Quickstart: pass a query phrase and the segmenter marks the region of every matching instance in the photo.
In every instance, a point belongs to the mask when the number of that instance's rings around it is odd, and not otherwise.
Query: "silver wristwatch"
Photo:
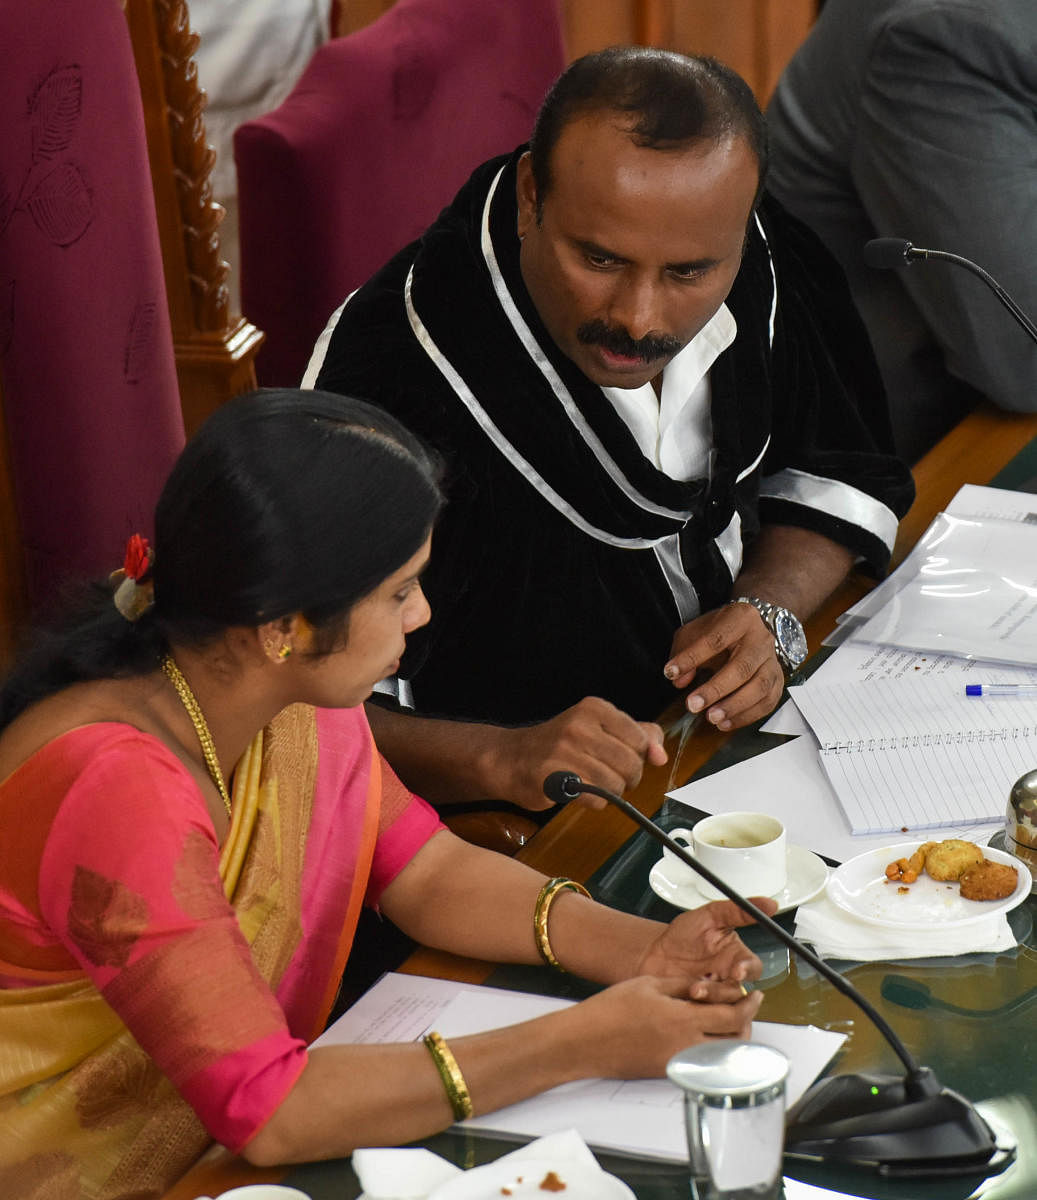
[[[787,678],[806,660],[808,650],[807,641],[802,624],[792,612],[781,606],[750,596],[740,596],[733,603],[744,603],[753,606],[760,614],[765,624],[774,636],[776,656]]]

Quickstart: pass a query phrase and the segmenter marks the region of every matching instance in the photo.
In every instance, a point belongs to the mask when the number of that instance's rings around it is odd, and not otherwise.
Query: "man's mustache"
[[[650,335],[635,340],[623,327],[612,328],[599,318],[583,323],[577,330],[577,339],[584,345],[598,345],[619,356],[639,359],[650,362],[663,357],[672,357],[682,349],[681,341],[672,336],[654,337]]]

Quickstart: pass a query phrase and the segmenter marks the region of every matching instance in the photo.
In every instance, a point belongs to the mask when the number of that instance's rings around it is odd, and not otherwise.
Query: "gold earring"
[[[279,660],[285,661],[293,652],[291,644],[283,644],[277,652]]]

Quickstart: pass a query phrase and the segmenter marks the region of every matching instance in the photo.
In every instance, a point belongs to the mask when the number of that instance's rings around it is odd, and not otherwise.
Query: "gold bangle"
[[[445,1040],[438,1032],[432,1031],[424,1037],[423,1042],[429,1051],[441,1078],[456,1121],[461,1121],[473,1116],[473,1106],[466,1082],[453,1054]]]
[[[555,877],[544,884],[538,896],[534,911],[534,933],[538,951],[546,964],[558,970],[564,970],[552,950],[548,933],[548,921],[550,908],[557,894],[564,890],[570,890],[589,897],[589,893],[583,885],[564,877]]]

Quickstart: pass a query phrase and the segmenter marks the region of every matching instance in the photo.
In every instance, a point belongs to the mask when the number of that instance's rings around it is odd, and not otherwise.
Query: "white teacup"
[[[785,828],[778,819],[764,813],[730,812],[703,818],[691,829],[674,829],[670,835],[687,848],[710,871],[744,896],[775,896],[785,888],[787,880]],[[664,850],[667,873],[675,884],[694,883],[698,890],[709,899],[722,898],[723,894],[699,876],[670,851]]]

